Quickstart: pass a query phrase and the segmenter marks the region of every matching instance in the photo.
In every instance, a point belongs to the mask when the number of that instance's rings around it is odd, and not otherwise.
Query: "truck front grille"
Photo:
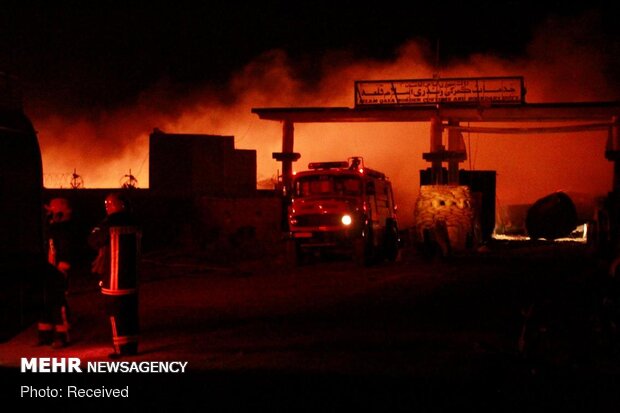
[[[295,216],[297,221],[296,226],[301,227],[308,227],[331,226],[341,226],[341,214],[309,214],[307,215],[301,215]]]

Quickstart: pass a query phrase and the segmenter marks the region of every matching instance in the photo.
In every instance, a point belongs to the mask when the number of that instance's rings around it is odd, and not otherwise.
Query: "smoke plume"
[[[148,187],[148,136],[155,127],[170,133],[198,133],[234,136],[237,149],[257,149],[258,180],[263,181],[276,176],[280,166],[270,155],[281,150],[282,126],[277,122],[259,120],[250,110],[257,107],[354,106],[353,84],[355,80],[404,79],[440,77],[524,76],[528,103],[618,100],[618,90],[614,87],[612,54],[606,50],[604,39],[596,35],[596,16],[589,15],[576,20],[549,20],[535,32],[525,55],[515,58],[479,54],[435,68],[429,61],[430,51],[424,41],[414,39],[400,46],[392,61],[350,59],[346,52],[327,52],[322,59],[296,63],[280,50],[265,53],[246,65],[242,71],[233,75],[227,85],[204,85],[179,96],[171,83],[164,81],[145,91],[131,105],[95,114],[78,110],[62,117],[50,111],[37,111],[33,121],[40,137],[46,187],[69,187],[68,175],[75,170],[82,176],[87,188],[116,187],[129,171],[138,179],[139,187]],[[464,134],[469,157],[462,165],[463,169],[497,170],[497,195],[499,204],[528,203],[557,189],[602,195],[611,189],[612,165],[603,157],[607,133],[598,131],[584,133],[529,135]],[[303,155],[294,168],[300,171],[313,161],[346,159],[351,156],[363,156],[366,166],[383,171],[393,182],[403,224],[410,224],[419,185],[419,171],[428,167],[421,154],[429,150],[429,122],[415,123],[340,123],[295,124],[295,150]]]

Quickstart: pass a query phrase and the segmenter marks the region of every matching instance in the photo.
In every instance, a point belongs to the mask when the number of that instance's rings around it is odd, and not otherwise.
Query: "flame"
[[[217,88],[205,86],[181,97],[175,96],[164,82],[144,92],[133,105],[95,114],[84,111],[62,116],[43,110],[34,111],[33,122],[38,129],[45,175],[65,174],[69,177],[74,168],[83,178],[85,188],[119,187],[119,180],[131,169],[142,187],[148,187],[148,136],[155,127],[170,133],[199,133],[234,136],[237,149],[257,149],[258,181],[275,176],[281,166],[270,155],[281,150],[282,127],[279,123],[260,120],[250,110],[255,107],[353,106],[353,81],[363,79],[431,78],[435,69],[424,58],[430,54],[423,42],[410,41],[400,46],[393,61],[348,60],[345,55],[326,54],[323,60],[316,63],[316,70],[324,76],[308,85],[297,77],[294,64],[283,51],[269,51],[251,62],[224,87]],[[500,203],[529,203],[559,188],[581,192],[606,193],[611,188],[612,166],[604,157],[606,134],[601,132],[534,135],[463,134],[469,155],[462,168],[497,171],[497,196]],[[605,76],[611,56],[605,55],[603,49],[582,41],[587,26],[578,22],[552,20],[537,30],[525,56],[515,59],[477,54],[443,68],[440,75],[446,77],[523,75],[526,83],[528,103],[613,100],[618,98]],[[410,221],[419,185],[419,171],[428,167],[421,155],[429,150],[430,126],[426,123],[343,123],[339,124],[295,124],[295,150],[302,154],[301,164],[316,161],[345,160],[353,154],[362,154],[368,167],[382,171],[394,182],[396,201],[401,207],[400,220]],[[70,186],[66,183],[46,183],[46,186]]]

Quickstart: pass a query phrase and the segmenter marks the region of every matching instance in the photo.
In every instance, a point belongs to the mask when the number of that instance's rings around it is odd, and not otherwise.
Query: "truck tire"
[[[363,235],[354,240],[353,251],[353,258],[357,265],[367,267],[373,264],[375,260],[375,249],[373,243],[373,234],[371,228],[367,225],[363,231]]]
[[[291,239],[286,242],[286,260],[287,266],[292,268],[303,265],[307,262],[307,255],[300,246],[299,242],[293,239]]]
[[[383,251],[385,259],[391,262],[396,261],[398,255],[399,249],[399,234],[398,230],[397,225],[393,220],[390,219],[386,221],[386,227],[385,229]]]

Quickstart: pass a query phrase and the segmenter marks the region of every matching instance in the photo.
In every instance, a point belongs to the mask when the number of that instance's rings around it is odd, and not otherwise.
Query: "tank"
[[[562,191],[558,191],[539,199],[533,204],[529,208],[526,215],[526,231],[531,239],[542,239],[552,240],[568,236],[579,224],[577,209],[574,202],[568,194]]]
[[[31,122],[23,111],[14,80],[0,72],[0,264],[0,282],[3,287],[0,291],[0,328],[0,341],[4,341],[33,322],[38,314],[42,301],[40,275],[44,260],[42,193],[42,161],[36,133]]]

